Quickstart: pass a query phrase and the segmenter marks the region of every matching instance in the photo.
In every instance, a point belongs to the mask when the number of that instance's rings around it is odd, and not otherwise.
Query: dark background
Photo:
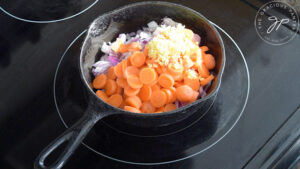
[[[254,20],[257,10],[265,1],[251,0],[247,1],[239,0],[186,0],[182,1],[174,0],[174,2],[185,5],[198,11],[229,33],[236,41],[245,55],[250,70],[251,86],[249,100],[243,116],[233,130],[223,140],[207,151],[190,159],[171,164],[158,166],[139,166],[120,163],[102,157],[81,146],[64,168],[107,168],[111,169],[118,168],[176,168],[180,169],[199,168],[213,169],[218,168],[228,169],[245,168],[268,141],[289,119],[300,106],[300,80],[299,76],[300,68],[300,41],[299,34],[288,44],[277,46],[268,45],[259,38],[254,28]],[[55,107],[53,97],[53,81],[56,68],[60,58],[67,47],[94,19],[102,13],[106,12],[129,3],[138,2],[131,0],[101,0],[91,8],[78,16],[59,22],[49,23],[31,23],[18,20],[0,11],[0,146],[0,168],[26,169],[33,168],[33,161],[38,154],[45,146],[65,129],[58,116]],[[92,1],[75,0],[77,1],[66,0],[44,1],[40,3],[36,0],[27,1],[23,0],[14,0],[6,1],[2,0],[0,4],[2,8],[17,16],[33,20],[53,20],[67,17],[73,15],[86,8]]]

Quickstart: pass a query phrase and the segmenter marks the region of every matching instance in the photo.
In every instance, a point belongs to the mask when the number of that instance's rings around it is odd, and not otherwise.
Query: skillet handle
[[[96,122],[107,115],[109,115],[109,113],[99,113],[99,115],[96,115],[96,113],[92,113],[86,112],[81,119],[76,122],[73,126],[69,128],[57,138],[48,145],[39,155],[36,160],[34,164],[34,168],[37,169],[59,169],[63,167],[63,166],[77,148],[82,141]],[[67,145],[56,161],[52,164],[48,166],[45,166],[44,162],[48,156],[62,144],[67,141],[69,141]]]

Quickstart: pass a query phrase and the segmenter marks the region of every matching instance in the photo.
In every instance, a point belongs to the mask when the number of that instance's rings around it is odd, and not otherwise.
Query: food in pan
[[[139,113],[155,113],[171,111],[205,97],[208,90],[214,77],[215,59],[213,55],[209,53],[209,47],[200,45],[201,38],[191,30],[169,18],[164,18],[159,26],[154,20],[149,23],[141,30],[126,34],[122,32],[114,42],[103,43],[101,50],[104,54],[92,67],[92,72],[94,77],[92,85],[95,90],[97,96],[110,105],[129,111]]]

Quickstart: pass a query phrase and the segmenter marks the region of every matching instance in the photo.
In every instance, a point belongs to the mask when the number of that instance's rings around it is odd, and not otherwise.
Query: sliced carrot
[[[128,56],[126,60],[127,60],[127,66],[132,66],[130,59],[131,61],[130,57],[133,55],[129,55],[131,56]]]
[[[133,75],[129,75],[127,78],[127,82],[130,87],[135,88],[140,88],[144,85],[143,84],[138,77],[139,76]]]
[[[100,89],[104,87],[106,83],[107,79],[107,76],[105,74],[101,74],[97,76],[93,81],[93,87],[96,89]]]
[[[210,49],[206,46],[201,46],[200,48],[202,52],[205,52],[209,50]]]
[[[209,76],[209,71],[204,64],[205,63],[201,63],[198,67],[198,71],[201,77],[206,78]]]
[[[193,90],[198,91],[200,87],[200,82],[198,78],[192,79],[187,77],[185,78],[184,79],[184,84],[190,86]]]
[[[142,103],[139,97],[137,96],[131,96],[127,98],[126,99],[125,101],[126,105],[134,107],[138,109],[141,107]]]
[[[183,74],[180,74],[176,75],[172,75],[172,76],[175,82],[176,81],[182,81],[183,79]]]
[[[141,108],[142,112],[145,113],[154,113],[155,111],[155,107],[149,102],[143,102]]]
[[[149,49],[148,45],[146,45],[143,51],[144,54],[147,58]]]
[[[192,97],[194,93],[193,89],[187,85],[183,85],[177,88],[176,89],[176,96],[179,101],[184,102],[189,102],[187,101],[191,100]]]
[[[118,78],[122,78],[123,76],[122,64],[120,63],[118,64],[114,67],[115,74]]]
[[[130,57],[130,61],[133,66],[140,67],[144,65],[146,58],[146,57],[143,52],[137,51],[133,53]]]
[[[128,96],[134,96],[138,94],[140,89],[138,88],[136,89],[132,88],[128,85],[126,85],[124,89],[124,94]]]
[[[128,48],[127,45],[126,45],[123,43],[122,42],[119,46],[118,50],[116,51],[122,53],[128,52]]]
[[[166,112],[174,110],[177,108],[175,104],[166,104],[164,108],[164,112]]]
[[[124,76],[124,72],[128,65],[128,63],[127,59],[125,59],[121,61],[122,71]]]
[[[108,69],[107,73],[107,77],[110,79],[115,80],[116,78],[115,72],[114,71],[114,67],[112,66]]]
[[[176,95],[176,88],[175,87],[172,87],[168,89],[172,92],[172,96],[170,102],[171,103],[175,102],[177,98]]]
[[[165,92],[162,91],[162,90],[159,90],[155,91],[152,93],[150,101],[153,106],[157,108],[160,107],[164,106],[167,102],[167,97],[165,93]]]
[[[216,65],[215,61],[215,57],[214,59],[213,55],[209,54],[206,54],[202,56],[203,60],[203,61],[206,67],[210,70],[215,68],[215,63]]]
[[[156,109],[155,113],[159,113],[164,112],[164,107],[160,107]]]
[[[115,94],[111,96],[110,96],[107,101],[107,103],[108,103],[113,106],[118,107],[120,106],[123,100],[122,96],[119,94]]]
[[[148,85],[146,84],[151,84],[153,82],[157,79],[157,75],[154,69],[152,68],[144,68],[140,71],[139,76],[140,80],[142,83]]]
[[[205,86],[206,85],[214,79],[214,76],[213,75],[209,75],[208,77],[201,81],[200,80],[200,85],[203,86]]]
[[[122,78],[117,78],[117,82],[116,80],[117,85],[123,88],[127,85],[127,83],[126,79]]]
[[[183,85],[183,82],[181,81],[177,81],[174,83],[174,87],[178,88],[179,87]]]
[[[119,108],[124,109],[124,106],[126,106],[124,99],[123,100],[120,106],[119,107]]]
[[[168,74],[164,73],[160,75],[158,79],[158,83],[161,84],[159,85],[165,88],[169,88],[173,86],[174,84],[174,80],[172,76]]]
[[[143,85],[143,86],[140,90],[138,94],[138,95],[143,102],[150,100],[152,94],[152,90],[150,86],[146,85]]]
[[[141,111],[140,110],[130,106],[124,106],[124,110],[131,112],[137,113],[141,113]]]
[[[160,90],[160,86],[158,84],[154,84],[156,85],[151,86],[152,92],[159,90]]]
[[[163,67],[159,66],[155,68],[156,72],[159,74],[160,74],[164,73],[162,68]]]
[[[117,86],[116,94],[122,94],[123,92],[123,88],[118,85]]]
[[[131,42],[133,43],[126,44],[128,51],[131,52],[140,51],[142,49],[142,45],[141,47],[140,43],[136,42]]]
[[[107,102],[108,97],[105,93],[105,92],[101,90],[97,90],[96,95],[104,101]]]
[[[109,96],[116,93],[117,89],[117,85],[115,81],[114,80],[108,79],[105,85],[105,93]]]
[[[168,89],[164,88],[165,89],[160,89],[166,94],[167,98],[167,102],[165,103],[170,103],[173,96],[172,91]]]
[[[189,100],[190,103],[196,101],[198,99],[199,93],[200,92],[194,91],[193,95],[191,99],[192,100]]]
[[[128,78],[129,75],[134,75],[139,76],[139,69],[137,67],[133,66],[129,66],[124,70],[123,74],[124,72],[124,78]]]
[[[167,69],[167,70],[171,75],[175,75],[175,76],[183,73],[184,68],[183,65],[176,63],[172,64],[168,64]]]

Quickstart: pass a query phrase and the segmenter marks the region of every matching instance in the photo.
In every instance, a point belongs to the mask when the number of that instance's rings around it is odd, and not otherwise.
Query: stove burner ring
[[[220,27],[214,23],[212,21],[211,23],[223,33],[227,36],[237,49],[241,56],[246,70],[246,74],[248,82],[247,85],[247,89],[246,93],[245,100],[243,103],[241,110],[234,122],[229,128],[222,136],[212,143],[203,149],[195,153],[188,155],[184,157],[166,161],[158,162],[137,162],[122,160],[123,159],[113,157],[102,153],[96,150],[92,147],[84,142],[82,144],[92,151],[102,156],[115,161],[125,163],[136,165],[158,165],[172,163],[187,159],[199,154],[207,150],[216,144],[221,140],[232,130],[239,120],[243,113],[247,103],[250,89],[250,77],[248,68],[246,60],[241,50],[237,44],[229,34]],[[59,68],[64,57],[67,52],[71,47],[87,30],[85,30],[76,38],[74,40],[69,46],[64,53],[60,61],[59,62],[55,75],[54,82],[54,89],[53,87],[55,105],[60,118],[66,128],[68,128],[68,126],[64,120],[60,111],[57,100],[56,101],[55,85]]]
[[[84,9],[79,12],[76,13],[70,16],[65,17],[60,19],[50,20],[34,20],[23,18],[19,16],[14,15],[11,11],[10,13],[9,11],[4,9],[4,7],[0,6],[0,10],[6,14],[7,15],[13,18],[24,22],[35,23],[52,23],[64,21],[75,17],[85,12],[91,8],[97,3],[98,3],[99,0],[95,0],[94,2]]]

